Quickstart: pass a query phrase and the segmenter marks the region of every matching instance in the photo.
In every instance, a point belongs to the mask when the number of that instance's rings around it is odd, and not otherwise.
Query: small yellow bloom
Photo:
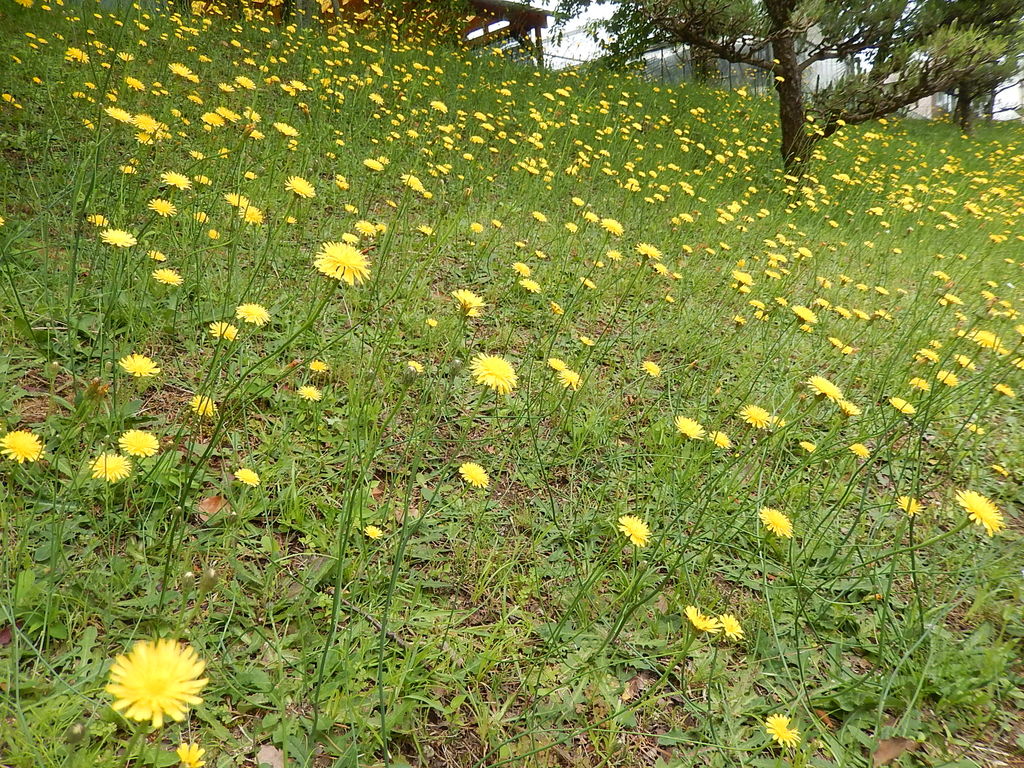
[[[236,309],[235,317],[244,322],[260,326],[265,325],[270,319],[270,315],[266,308],[259,304],[251,303],[247,303],[238,306]]]
[[[784,538],[793,538],[793,525],[789,517],[777,509],[765,506],[759,510],[759,517],[762,523],[769,531],[777,536]]]
[[[308,401],[315,402],[322,400],[322,392],[317,387],[306,385],[298,388],[297,395],[301,398]]]
[[[228,341],[234,341],[237,337],[238,331],[238,327],[223,321],[218,322],[214,322],[209,325],[209,331],[214,338],[222,338]]]
[[[152,276],[157,282],[172,286],[179,286],[183,284],[183,279],[179,273],[172,269],[164,268],[153,271]]]
[[[728,449],[732,447],[733,443],[726,433],[721,431],[713,431],[708,434],[708,439],[717,447],[723,449]]]
[[[141,430],[128,430],[119,437],[118,444],[122,451],[131,456],[142,458],[153,456],[159,451],[159,441],[157,437],[149,432]]]
[[[128,477],[132,470],[132,463],[128,458],[114,453],[104,453],[94,459],[90,466],[92,479],[103,479],[109,483],[116,483]]]
[[[131,354],[119,360],[119,366],[126,372],[135,377],[141,378],[152,377],[161,372],[161,368],[157,367],[153,360],[143,355],[135,354]]]
[[[308,199],[315,197],[316,193],[314,186],[305,179],[299,176],[291,176],[286,180],[285,189],[294,193],[296,196]]]
[[[631,515],[625,515],[618,518],[618,528],[630,541],[635,547],[642,548],[646,546],[651,536],[650,528],[641,518]]]
[[[201,677],[206,665],[191,646],[181,646],[171,639],[161,639],[154,642],[144,640],[136,643],[128,654],[117,656],[110,672],[110,681],[105,690],[114,697],[113,708],[134,721],[151,721],[152,726],[158,728],[162,726],[166,717],[177,722],[183,721],[190,706],[200,704],[203,700],[198,695],[209,679]],[[190,749],[189,756],[195,755],[195,751]]]
[[[255,487],[259,485],[261,481],[260,476],[253,470],[246,468],[239,468],[234,474],[236,479],[240,482],[251,487]]]
[[[691,439],[700,440],[705,437],[705,429],[700,423],[693,419],[680,415],[675,417],[674,423],[677,430],[683,435]]]
[[[906,513],[909,517],[913,517],[921,510],[922,506],[918,500],[910,496],[902,495],[897,498],[897,506]]]
[[[134,235],[123,230],[115,229],[106,229],[99,235],[103,243],[120,248],[128,248],[137,244],[137,240]]]
[[[892,406],[905,415],[912,415],[916,412],[916,408],[906,400],[898,397],[890,397],[888,401]]]
[[[470,485],[477,488],[486,488],[489,484],[489,476],[482,466],[473,462],[465,462],[459,468],[459,473],[465,482]]]
[[[463,289],[455,290],[451,295],[458,302],[462,314],[467,317],[477,317],[481,315],[481,310],[485,305],[484,300],[479,296],[471,291]]]
[[[557,375],[564,388],[578,391],[581,385],[582,381],[580,374],[567,368],[557,372]]]
[[[195,395],[190,402],[190,406],[195,413],[203,417],[210,417],[217,413],[217,407],[213,400],[209,397],[201,395]]]
[[[865,459],[869,458],[871,454],[870,449],[862,443],[858,442],[850,445],[848,449],[852,453],[860,458]]]
[[[314,262],[314,266],[322,273],[334,279],[345,282],[349,285],[362,284],[369,275],[369,262],[361,251],[346,243],[326,242],[322,246]]]
[[[714,634],[722,630],[722,625],[719,619],[704,614],[695,606],[690,605],[685,608],[684,612],[687,618],[690,622],[698,631],[702,631]]]
[[[206,750],[195,743],[183,743],[176,749],[176,753],[180,761],[181,768],[202,768],[206,762],[202,759],[206,752]]]
[[[772,424],[772,416],[767,410],[759,406],[753,405],[746,405],[741,408],[738,415],[748,424],[759,429],[769,429]]]
[[[780,745],[792,748],[797,746],[800,742],[800,734],[798,730],[790,727],[791,719],[787,717],[779,714],[775,714],[768,717],[765,722],[765,731],[775,741]]]
[[[44,447],[39,437],[27,430],[17,430],[7,433],[0,441],[0,455],[19,463],[39,461],[44,452]]]
[[[740,623],[734,615],[726,613],[719,616],[718,620],[726,637],[732,640],[741,640],[744,636],[744,632]]]
[[[993,502],[983,495],[974,491],[965,490],[956,492],[956,500],[965,511],[969,513],[969,517],[972,521],[986,529],[987,534],[991,537],[1000,532],[1005,526],[1002,512],[997,508]]]
[[[498,356],[478,354],[472,361],[470,370],[477,383],[495,390],[498,394],[509,395],[518,383],[518,378],[512,365],[502,358]]]

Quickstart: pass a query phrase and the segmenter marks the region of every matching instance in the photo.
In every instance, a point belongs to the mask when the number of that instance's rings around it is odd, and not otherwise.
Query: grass
[[[895,765],[980,766],[1021,757],[1020,473],[1021,469],[1021,127],[988,125],[966,140],[950,126],[889,119],[823,141],[805,179],[778,171],[771,103],[742,94],[663,86],[601,69],[540,72],[488,51],[457,52],[385,19],[358,30],[235,21],[130,8],[35,4],[1,7],[0,200],[3,433],[31,430],[46,446],[40,461],[0,460],[2,550],[0,750],[7,765],[174,765],[179,742],[199,742],[211,767],[287,760],[287,765],[860,766],[889,755]],[[105,687],[113,657],[159,636],[184,640],[207,662],[209,682],[185,721],[151,729],[117,715]],[[160,448],[117,483],[93,477],[93,462],[134,428],[157,436]],[[360,285],[330,279],[313,266],[322,244],[349,239],[367,257],[370,274]],[[472,362],[478,354],[502,356],[519,379],[508,397],[477,383]],[[1005,525],[991,538],[955,499],[965,489],[990,498]],[[743,637],[699,630],[683,610],[736,617]],[[801,743],[780,747],[763,729],[769,715],[789,716]],[[850,417],[806,382],[822,375],[860,412]],[[118,362],[134,352],[157,362],[158,376],[132,378]],[[647,546],[633,546],[617,527],[626,514],[650,526]],[[791,519],[793,538],[772,534],[758,516],[767,505]],[[467,318],[450,293],[465,288],[483,297],[483,311]],[[271,321],[260,327],[234,317],[244,302],[265,306]],[[263,216],[248,224],[224,195],[245,195]],[[487,488],[470,487],[458,471],[468,461],[489,473]],[[776,417],[764,430],[739,417],[752,404]],[[125,249],[102,242],[107,229],[128,231],[138,243]],[[697,420],[705,436],[690,440],[676,428],[676,416]],[[550,357],[579,374],[579,387],[563,386]],[[294,175],[316,188],[310,199],[285,188]],[[211,418],[189,408],[196,395],[217,403]],[[176,269],[181,286],[155,281],[156,268]],[[236,325],[234,341],[210,335],[219,321]],[[921,501],[913,518],[897,505],[901,495]],[[151,201],[171,201],[177,214],[160,216]],[[191,189],[169,185],[165,172],[183,174]],[[237,479],[241,468],[259,473],[255,487]]]

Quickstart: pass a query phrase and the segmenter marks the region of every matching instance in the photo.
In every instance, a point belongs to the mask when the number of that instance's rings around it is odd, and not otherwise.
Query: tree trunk
[[[801,77],[795,51],[794,39],[790,34],[780,36],[773,41],[773,53],[778,62],[779,77],[775,81],[775,86],[779,99],[779,111],[781,135],[781,153],[785,169],[790,172],[798,172],[808,159],[814,140],[806,131],[806,112],[803,100]]]
[[[972,129],[972,104],[974,95],[973,90],[969,84],[962,82],[959,86],[957,92],[957,97],[954,112],[954,118],[962,133],[969,135]]]
[[[989,92],[985,107],[985,116],[987,121],[991,122],[995,119],[996,103],[998,84],[993,86]]]

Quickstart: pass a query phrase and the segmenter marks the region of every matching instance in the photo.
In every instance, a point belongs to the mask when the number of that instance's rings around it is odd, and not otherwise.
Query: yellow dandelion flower
[[[137,240],[134,235],[126,231],[118,229],[106,229],[100,233],[100,238],[103,243],[120,248],[127,248],[137,245]]]
[[[840,409],[845,416],[852,417],[861,415],[862,411],[859,406],[847,400],[843,399],[838,402]]]
[[[298,130],[286,123],[280,122],[274,122],[272,125],[279,133],[290,138],[294,138],[300,135]]]
[[[1016,398],[1016,393],[1014,389],[1005,383],[998,383],[993,386],[993,390],[1007,397],[1012,398]]]
[[[316,192],[314,186],[305,179],[299,176],[290,176],[285,183],[285,189],[292,192],[297,196],[302,198],[309,199],[316,196]]]
[[[170,201],[159,198],[154,198],[147,203],[147,208],[162,217],[168,218],[175,216],[178,212],[177,207]]]
[[[897,498],[896,505],[910,517],[914,516],[922,509],[922,505],[918,500],[910,496],[902,495]]]
[[[637,516],[629,515],[618,517],[618,530],[627,537],[634,546],[641,548],[646,546],[651,536],[651,532],[647,523]]]
[[[503,395],[510,394],[517,385],[518,379],[513,367],[505,360],[498,356],[478,354],[471,362],[471,372],[478,384],[486,386]]]
[[[557,372],[558,378],[564,388],[578,391],[581,385],[582,381],[580,374],[568,368],[566,368]]]
[[[125,432],[119,437],[118,444],[122,451],[127,454],[139,458],[144,458],[152,456],[158,452],[160,447],[158,438],[151,433],[143,430],[130,430]]]
[[[750,425],[758,429],[769,429],[772,424],[772,415],[765,409],[756,405],[747,405],[742,407],[738,413],[741,419]]]
[[[314,386],[306,385],[298,388],[297,393],[298,396],[303,399],[312,402],[319,402],[322,398],[322,394],[321,390]]]
[[[16,430],[7,433],[0,441],[0,454],[8,459],[16,461],[20,464],[27,462],[31,463],[39,460],[44,455],[44,447],[40,438],[30,431],[26,430]]]
[[[970,520],[986,529],[987,534],[991,537],[1002,530],[1005,526],[1003,515],[993,502],[983,495],[974,491],[963,490],[956,492],[956,500],[969,515]]]
[[[741,640],[744,636],[744,631],[739,621],[731,614],[726,613],[717,617],[725,636],[729,639],[734,640]]]
[[[865,459],[869,458],[871,454],[870,449],[862,443],[858,442],[850,445],[848,448],[849,451],[860,458]]]
[[[104,453],[94,459],[90,466],[92,479],[102,479],[109,483],[116,483],[126,478],[131,474],[132,466],[130,459],[115,453]]]
[[[813,311],[806,307],[799,305],[793,305],[790,309],[800,320],[802,322],[808,324],[814,324],[818,322],[818,317]]]
[[[652,361],[647,360],[642,362],[641,366],[646,373],[652,378],[658,378],[661,376],[662,370],[659,365],[658,365]]]
[[[676,428],[680,433],[688,438],[696,440],[702,440],[705,436],[705,429],[700,423],[693,419],[680,415],[675,417],[674,423]]]
[[[202,759],[206,752],[205,748],[201,748],[197,743],[182,743],[176,750],[176,754],[179,759],[181,768],[203,768],[206,762]]]
[[[205,417],[210,417],[217,413],[217,407],[215,403],[209,396],[197,395],[190,400],[190,406],[193,411],[200,416]]]
[[[890,397],[888,401],[896,410],[906,415],[912,415],[916,413],[916,408],[906,400],[898,397]]]
[[[175,286],[179,286],[183,284],[183,279],[177,271],[167,268],[161,268],[152,272],[152,277],[158,282],[166,285]]]
[[[641,242],[636,245],[635,249],[637,253],[652,260],[660,260],[663,255],[659,248],[649,243]]]
[[[229,341],[233,341],[237,338],[238,328],[235,326],[226,322],[221,321],[219,322],[214,322],[209,325],[209,331],[214,338],[222,338]]]
[[[482,466],[473,462],[465,462],[459,468],[459,473],[465,482],[470,485],[477,488],[486,488],[489,484],[489,476]]]
[[[369,275],[369,262],[361,251],[346,243],[326,242],[322,246],[315,259],[314,264],[320,272],[336,280],[343,280],[349,285],[362,284]]]
[[[764,727],[767,734],[776,742],[781,746],[793,748],[797,746],[800,742],[800,734],[798,730],[790,727],[791,718],[778,714],[772,714],[765,721]]]
[[[192,181],[185,175],[177,172],[169,171],[161,174],[160,179],[164,185],[176,188],[182,191],[190,190],[192,187]],[[146,116],[136,116],[136,125],[144,130],[148,130],[139,123],[140,118]]]
[[[251,487],[255,487],[259,485],[261,481],[260,476],[253,470],[246,468],[240,468],[234,472],[235,479],[244,484]]]
[[[364,527],[363,530],[363,534],[368,538],[372,540],[380,539],[384,535],[384,531],[380,527],[371,524]]]
[[[600,225],[604,230],[617,237],[623,235],[624,231],[623,225],[615,219],[608,217],[600,219]]]
[[[144,640],[136,643],[128,654],[117,656],[110,672],[110,682],[104,690],[114,697],[113,708],[134,721],[150,721],[153,727],[161,727],[166,717],[179,722],[183,720],[189,708],[202,702],[199,694],[208,681],[202,674],[206,666],[190,645],[182,646],[170,639],[161,639],[154,642]]]
[[[160,373],[161,369],[157,366],[153,360],[143,355],[133,353],[121,358],[118,362],[119,366],[127,373],[135,377],[142,378],[151,377]]]
[[[685,607],[684,612],[687,618],[696,630],[714,634],[722,630],[721,622],[717,618],[703,614],[696,606],[691,605]]]
[[[759,509],[759,517],[762,523],[769,531],[777,536],[785,538],[793,538],[793,524],[789,517],[779,510],[766,506]]]
[[[236,307],[235,317],[244,322],[260,326],[265,325],[270,319],[270,315],[267,309],[260,304],[250,303],[246,303]]]
[[[815,375],[809,378],[806,383],[809,388],[817,395],[824,397],[833,402],[837,402],[844,399],[841,389],[824,377]]]
[[[733,443],[726,433],[721,431],[713,431],[708,434],[708,439],[717,447],[721,449],[728,449],[732,447]]]
[[[484,300],[479,296],[471,291],[462,289],[452,292],[451,296],[459,303],[461,313],[467,317],[477,317],[481,315],[481,310],[485,305]]]

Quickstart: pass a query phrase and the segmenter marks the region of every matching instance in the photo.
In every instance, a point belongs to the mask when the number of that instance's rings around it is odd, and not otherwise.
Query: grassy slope
[[[32,428],[47,441],[45,463],[2,466],[6,646],[0,651],[9,682],[0,740],[11,765],[114,764],[127,735],[102,691],[109,659],[139,637],[182,636],[209,661],[211,683],[188,724],[152,739],[165,748],[188,736],[209,748],[211,764],[228,765],[272,742],[296,759],[366,765],[395,759],[420,764],[761,764],[860,765],[882,737],[919,738],[923,749],[902,760],[945,766],[985,734],[1004,753],[1014,748],[1019,614],[1020,404],[991,387],[1020,387],[1019,350],[1000,355],[956,333],[992,329],[1010,351],[1018,344],[1020,129],[989,127],[967,142],[945,125],[874,124],[822,144],[811,178],[795,183],[777,174],[770,103],[688,87],[669,90],[606,72],[537,73],[498,59],[350,34],[326,40],[317,33],[131,16],[121,25],[7,4],[1,13],[4,87],[22,108],[0,106],[2,197],[4,397],[7,428]],[[353,232],[359,218],[387,227],[368,247],[372,276],[363,287],[336,287],[311,267],[319,244]],[[89,479],[88,463],[132,426],[160,435],[164,450],[116,486]],[[520,375],[513,397],[496,397],[472,383],[466,364],[479,351],[506,356]],[[956,487],[982,491],[1006,512],[1009,531],[989,540],[952,500]],[[268,306],[274,322],[218,345],[205,330],[245,300]],[[693,632],[683,607],[737,615],[746,633],[740,642]],[[115,105],[165,121],[172,136],[148,146],[101,110]],[[805,741],[796,752],[770,748],[760,722],[775,711],[792,716]],[[801,383],[817,373],[835,382],[864,413],[846,420]],[[115,362],[130,351],[151,355],[164,371],[149,387],[125,378]],[[786,510],[797,529],[792,542],[767,535],[756,518],[762,504]],[[730,451],[676,434],[676,414],[729,434]],[[628,547],[614,525],[623,513],[642,516],[655,534],[646,549]],[[255,108],[262,141],[244,137],[251,118],[204,130],[204,112]],[[123,251],[100,244],[90,213],[139,236],[140,245]],[[786,427],[758,432],[735,415],[754,402],[785,418]],[[462,320],[448,294],[459,287],[477,291],[488,303],[481,317]],[[261,227],[244,225],[222,195],[244,193],[267,214]],[[563,389],[544,360],[559,356],[584,378],[579,392]],[[471,459],[492,475],[487,491],[468,490],[455,470]],[[199,424],[186,408],[194,392],[214,397],[219,418]],[[160,184],[164,170],[208,178],[186,194]],[[75,750],[61,743],[64,728],[87,720],[92,736]],[[317,186],[313,200],[296,199],[283,185],[295,173]],[[156,265],[179,269],[185,284],[173,290],[149,278]],[[808,334],[782,301],[814,308],[819,320]],[[179,215],[163,220],[145,207],[153,197],[174,200]],[[529,264],[541,294],[519,288],[514,261]],[[893,503],[906,493],[927,505],[912,522]],[[582,214],[616,217],[626,232],[616,239]],[[220,575],[213,591],[197,593],[193,576],[212,566]],[[231,477],[242,466],[258,470],[262,485],[249,490]],[[634,251],[641,241],[661,249],[663,273]],[[912,400],[918,413],[906,419],[885,402],[892,395]],[[209,520],[195,505],[214,496],[231,505]],[[413,172],[434,195],[426,200],[400,181]],[[69,45],[88,49],[89,64],[62,61]],[[737,292],[732,269],[754,276],[750,294]],[[915,351],[932,343],[941,362],[915,363]],[[193,68],[198,85],[170,73],[170,61]],[[277,120],[301,132],[293,145],[270,126]],[[316,405],[295,396],[308,383],[324,391]],[[243,73],[257,90],[217,88]],[[936,370],[956,370],[959,387],[938,384]],[[304,364],[326,359],[333,371],[318,378]],[[907,387],[915,375],[932,381],[928,394]],[[362,160],[384,156],[385,171],[368,171]],[[873,452],[863,461],[847,449],[860,441]],[[663,367],[659,379],[642,372],[643,359]],[[378,541],[360,533],[370,523],[386,532]],[[149,248],[168,254],[163,266],[146,259]],[[963,306],[937,302],[948,290]],[[310,90],[282,90],[294,78]]]

